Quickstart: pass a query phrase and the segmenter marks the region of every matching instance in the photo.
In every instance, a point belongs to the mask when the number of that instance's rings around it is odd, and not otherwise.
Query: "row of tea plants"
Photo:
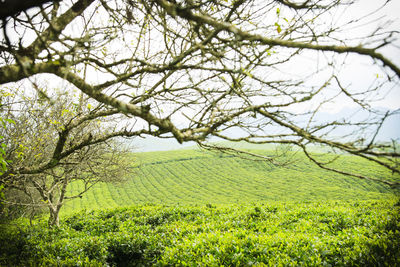
[[[144,205],[105,210],[84,211],[64,218],[59,228],[48,229],[45,218],[31,223],[21,220],[0,230],[0,266],[147,266],[151,265],[210,266],[281,265],[288,266],[400,266],[400,201],[394,198],[385,200],[355,201],[302,202],[237,204],[224,205],[178,206]]]

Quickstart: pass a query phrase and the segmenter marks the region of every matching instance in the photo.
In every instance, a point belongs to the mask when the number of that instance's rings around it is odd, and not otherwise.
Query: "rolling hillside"
[[[123,184],[99,184],[81,198],[71,202],[62,210],[63,214],[59,228],[49,228],[45,217],[32,221],[27,218],[17,221],[16,227],[0,228],[0,243],[7,246],[0,246],[0,266],[331,266],[400,266],[400,256],[398,246],[400,242],[400,201],[391,189],[382,184],[341,176],[321,170],[300,155],[288,154],[294,162],[285,168],[279,168],[260,161],[251,161],[229,156],[189,149],[164,152],[149,152],[132,155],[132,173]],[[358,170],[375,177],[400,180],[381,169],[374,167],[369,163],[353,157],[343,157],[337,164],[350,171]],[[73,182],[70,189],[77,190],[81,185]],[[259,151],[269,156],[272,150]],[[325,158],[330,157],[326,154],[320,155]]]
[[[145,152],[132,155],[132,174],[125,182],[117,184],[102,183],[97,185],[80,199],[76,199],[66,204],[63,212],[70,212],[85,209],[110,208],[135,204],[144,204],[193,205],[268,202],[279,201],[306,201],[383,199],[393,194],[393,190],[383,184],[343,176],[322,170],[300,155],[292,154],[291,158],[294,162],[285,167],[277,167],[262,161],[251,161],[223,154],[202,151],[195,149],[187,149],[171,151]],[[347,156],[336,162],[348,170],[362,170],[365,174],[379,178],[400,180],[400,178],[357,158]],[[70,186],[71,193],[78,190],[82,184],[74,183]],[[272,151],[257,151],[267,155],[272,153]]]

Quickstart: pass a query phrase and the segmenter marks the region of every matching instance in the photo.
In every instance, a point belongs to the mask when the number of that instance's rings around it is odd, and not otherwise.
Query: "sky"
[[[365,21],[373,21],[365,26],[361,26],[351,31],[347,34],[356,36],[371,32],[377,26],[381,26],[385,22],[389,22],[389,24],[385,26],[388,30],[400,31],[400,1],[396,0],[391,0],[375,14],[371,16],[373,17]],[[345,79],[351,81],[356,81],[358,85],[356,86],[365,87],[370,85],[373,76],[377,74],[368,67],[367,63],[371,63],[369,59],[361,59],[357,61],[352,59],[354,61],[353,66],[349,66],[349,68],[344,70],[347,74]],[[372,0],[363,0],[358,2],[355,6],[345,12],[342,19],[349,20],[355,17],[371,14],[378,6],[387,1],[378,0],[380,1]],[[385,96],[382,100],[377,102],[375,105],[392,109],[400,109],[400,86],[397,82],[397,86],[391,90],[389,94]],[[400,65],[400,41],[398,38],[394,45],[380,49],[377,51],[392,60],[395,64]],[[374,22],[373,18],[383,18],[382,22]],[[384,75],[383,73],[379,73],[380,75]]]

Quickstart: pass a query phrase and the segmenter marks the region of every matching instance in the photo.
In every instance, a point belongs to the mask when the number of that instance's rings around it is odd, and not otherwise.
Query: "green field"
[[[140,205],[127,208],[101,209],[89,212],[81,212],[71,216],[64,217],[59,228],[49,230],[45,220],[36,222],[32,227],[28,222],[0,233],[0,266],[400,266],[400,201],[393,199],[366,201],[330,201],[307,203],[296,202],[267,204],[243,204],[188,206]]]
[[[82,198],[68,202],[62,210],[60,227],[48,228],[46,216],[31,222],[23,218],[4,228],[0,227],[0,266],[400,266],[400,200],[397,191],[381,183],[343,176],[320,169],[300,154],[290,152],[286,158],[292,163],[284,167],[277,167],[262,161],[252,161],[226,155],[193,149],[171,151],[138,153],[132,155],[131,175],[119,184],[104,183],[98,184]],[[350,172],[359,171],[365,175],[386,180],[399,181],[400,177],[355,157],[343,156],[334,164]],[[82,185],[75,182],[68,188],[72,193],[78,191]],[[273,150],[252,151],[272,156]],[[327,154],[319,155],[327,160],[331,157]]]
[[[103,183],[97,185],[80,199],[76,199],[68,203],[62,211],[68,213],[84,209],[109,208],[141,204],[197,205],[208,204],[220,204],[261,202],[266,203],[273,201],[309,201],[332,200],[357,200],[380,199],[391,196],[393,191],[390,187],[383,184],[340,175],[332,172],[322,170],[301,155],[293,153],[289,154],[292,163],[284,167],[276,167],[264,161],[253,161],[227,155],[193,149],[156,152],[145,152],[132,155],[132,172],[125,182],[117,184]],[[400,180],[399,175],[395,176],[389,172],[370,163],[351,156],[343,156],[336,164],[349,171],[360,171],[364,174],[377,178],[389,180]],[[71,193],[77,192],[83,185],[78,183],[72,183],[69,189]],[[276,152],[267,150],[255,152],[271,155]]]

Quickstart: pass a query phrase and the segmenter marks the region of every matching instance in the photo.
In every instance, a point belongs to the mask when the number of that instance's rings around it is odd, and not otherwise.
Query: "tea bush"
[[[0,266],[7,266],[169,266],[173,265],[188,266],[234,266],[257,265],[314,266],[400,266],[400,251],[397,246],[400,242],[400,208],[396,199],[368,201],[336,201],[305,203],[299,202],[273,203],[260,203],[241,205],[168,206],[148,205],[77,213],[64,219],[59,228],[48,229],[45,221],[38,220],[31,226],[26,222],[18,221],[15,227],[9,226],[1,230]]]
[[[252,161],[226,155],[220,155],[193,149],[186,150],[147,152],[135,154],[135,161],[136,166],[132,166],[132,175],[123,183],[116,184],[108,183],[97,184],[81,198],[77,198],[67,203],[61,212],[66,214],[83,209],[110,208],[124,206],[150,204],[167,205],[226,204],[245,204],[250,202],[269,201],[307,201],[384,199],[391,196],[394,190],[385,184],[346,176],[323,170],[311,162],[304,156],[294,153],[286,155],[295,162],[283,168],[278,168],[262,161]],[[364,175],[380,179],[391,180],[400,182],[400,175],[392,173],[384,168],[374,164],[367,160],[351,156],[344,156],[335,162],[335,167],[355,173],[360,172]],[[68,191],[72,194],[78,192],[84,188],[84,183],[71,183]],[[251,152],[262,154],[266,156],[273,156],[274,151],[266,150],[256,150]],[[329,161],[329,155],[320,154],[324,161]]]

